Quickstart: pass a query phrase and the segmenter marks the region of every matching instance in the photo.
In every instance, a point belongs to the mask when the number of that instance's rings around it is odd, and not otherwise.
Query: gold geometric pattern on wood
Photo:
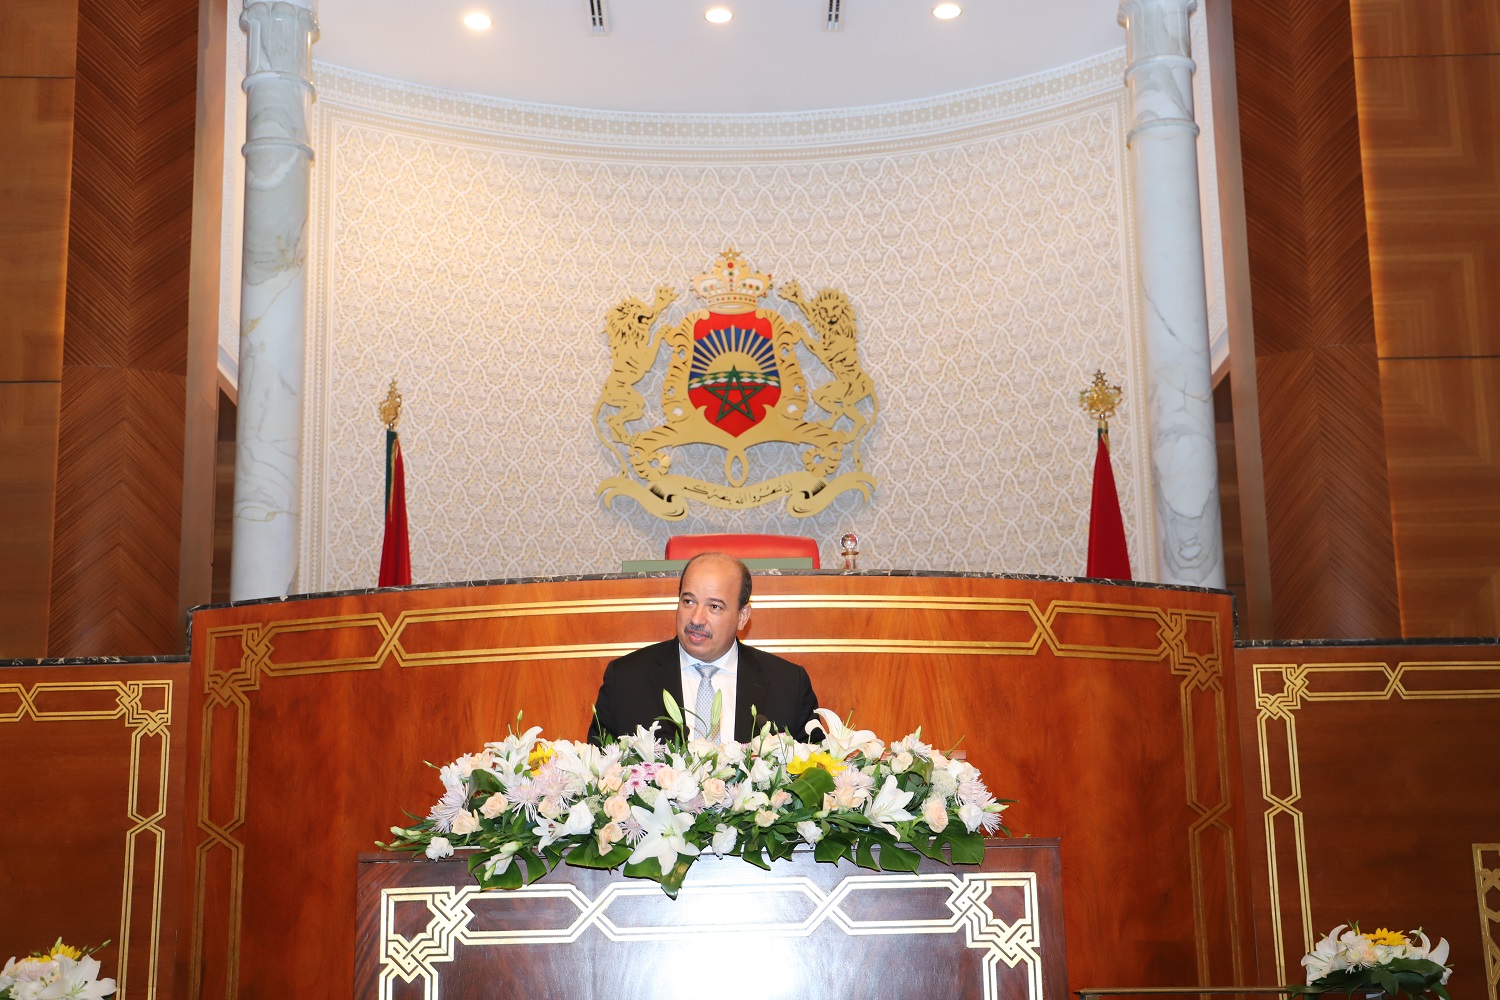
[[[1302,795],[1296,714],[1307,704],[1343,702],[1500,699],[1500,662],[1428,662],[1311,664],[1254,664],[1253,673],[1262,795],[1268,805],[1263,814],[1270,887],[1272,939],[1277,981],[1287,982],[1286,954],[1311,951],[1314,941],[1304,817],[1299,805]],[[1282,913],[1279,859],[1285,852],[1296,871],[1298,911],[1293,917],[1301,927],[1288,927],[1288,916]],[[1287,763],[1285,772],[1272,768],[1270,750],[1274,744]],[[1289,842],[1283,842],[1278,831],[1283,822],[1291,827]],[[1301,936],[1289,942],[1286,936],[1299,930]]]
[[[1488,1000],[1500,1000],[1500,843],[1473,844],[1474,873],[1480,924],[1480,934],[1485,960],[1485,970]]]
[[[757,606],[807,609],[850,607],[889,612],[917,609],[961,609],[967,612],[1015,615],[1022,624],[1012,639],[952,643],[879,638],[788,638],[757,640],[756,647],[778,654],[841,652],[1029,656],[1045,650],[1058,657],[1164,662],[1178,678],[1188,805],[1197,815],[1188,832],[1197,964],[1201,983],[1211,981],[1208,936],[1210,886],[1218,887],[1229,913],[1232,981],[1243,981],[1244,948],[1235,875],[1236,839],[1229,819],[1230,799],[1228,727],[1218,616],[1212,614],[1072,601],[1051,601],[1045,609],[1030,599],[863,596],[768,595],[756,598]],[[516,603],[400,612],[393,622],[380,612],[209,628],[200,633],[206,649],[198,827],[204,835],[197,848],[191,962],[192,982],[201,982],[211,858],[224,853],[230,884],[219,887],[229,903],[226,947],[228,1000],[237,996],[240,908],[244,869],[243,847],[233,835],[247,818],[247,783],[239,779],[228,795],[211,795],[215,773],[245,775],[250,743],[250,696],[269,678],[379,669],[388,658],[401,667],[620,656],[641,644],[622,642],[523,647],[463,648],[425,646],[421,653],[408,652],[402,645],[402,634],[428,624],[525,616],[631,612],[663,614],[676,605],[674,597]],[[276,656],[277,640],[310,631],[340,631],[339,648],[363,648],[366,653],[333,659],[302,660]],[[215,718],[233,728],[233,759],[216,768]],[[1212,736],[1210,759],[1201,759],[1202,732]],[[1223,866],[1211,869],[1205,862],[1217,847]],[[1098,639],[1083,641],[1068,638],[1073,629]],[[214,812],[218,800],[229,803],[223,813]]]
[[[805,916],[713,925],[712,932],[749,939],[810,937],[827,924],[850,936],[964,934],[967,947],[983,950],[984,1000],[999,1000],[998,968],[1025,966],[1028,981],[1027,1000],[1041,1000],[1041,939],[1037,924],[1038,894],[1035,872],[967,874],[863,874],[845,878],[830,891],[803,877],[742,878],[711,875],[681,889],[684,896],[706,895],[727,889],[804,897],[810,911]],[[631,880],[611,883],[595,899],[568,882],[533,885],[501,893],[480,891],[476,886],[423,886],[383,889],[381,895],[378,949],[381,959],[378,1000],[392,1000],[397,980],[409,985],[420,978],[424,997],[440,996],[441,966],[454,961],[457,946],[488,947],[576,942],[590,928],[610,942],[681,940],[690,931],[678,922],[656,927],[635,922],[616,924],[607,913],[613,903],[633,897],[655,897],[660,891],[655,885]],[[942,890],[947,917],[896,919],[864,919],[844,911],[842,906],[862,891]],[[573,906],[564,925],[513,930],[482,930],[472,927],[477,911],[504,914],[503,924],[515,924],[515,914],[531,909],[553,914],[558,900]],[[430,918],[418,933],[407,937],[395,931],[397,907],[422,906]],[[1011,923],[998,919],[989,900],[996,891],[1017,900],[1012,908],[1023,915]]]
[[[0,683],[0,724],[30,721],[38,723],[74,723],[122,721],[130,733],[129,782],[127,815],[130,825],[124,840],[124,868],[118,948],[117,995],[125,998],[131,980],[131,945],[143,932],[149,937],[149,962],[145,972],[144,997],[156,997],[162,954],[170,954],[170,944],[164,951],[161,933],[166,836],[165,827],[171,751],[172,685],[171,679],[135,681],[88,681],[42,682],[27,686],[14,683]],[[138,864],[149,864],[151,893],[149,927],[134,926],[135,879]]]

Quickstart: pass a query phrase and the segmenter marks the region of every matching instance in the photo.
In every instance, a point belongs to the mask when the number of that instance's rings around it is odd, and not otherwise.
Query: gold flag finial
[[[1097,420],[1099,430],[1108,436],[1108,421],[1120,404],[1123,394],[1119,385],[1109,385],[1103,372],[1096,369],[1090,386],[1079,394],[1079,405],[1091,416]]]
[[[395,430],[399,421],[402,402],[402,397],[396,385],[396,381],[392,378],[386,398],[379,406],[379,415],[388,430]]]

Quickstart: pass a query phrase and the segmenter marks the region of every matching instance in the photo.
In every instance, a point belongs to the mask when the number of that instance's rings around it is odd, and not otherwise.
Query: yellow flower
[[[50,958],[54,959],[65,956],[76,961],[82,957],[83,953],[80,949],[62,943],[60,938],[51,949]]]
[[[838,761],[825,751],[818,751],[805,758],[798,758],[791,761],[787,766],[788,773],[794,776],[799,775],[810,769],[819,768],[826,771],[832,775],[836,775],[845,769],[846,765]]]
[[[545,763],[555,757],[555,750],[550,746],[539,742],[529,754],[527,762],[533,774],[537,774]]]
[[[1394,931],[1384,928],[1379,928],[1374,932],[1361,935],[1375,945],[1397,946],[1407,943],[1405,933],[1398,931]]]

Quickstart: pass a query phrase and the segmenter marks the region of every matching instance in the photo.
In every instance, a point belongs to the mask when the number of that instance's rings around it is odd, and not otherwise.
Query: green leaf
[[[881,869],[888,871],[904,871],[917,873],[920,861],[920,857],[916,852],[904,849],[893,844],[882,844],[879,859]]]
[[[670,898],[676,898],[687,874],[695,860],[695,856],[679,855],[673,867],[660,880],[663,889]]]
[[[956,864],[982,864],[984,853],[984,838],[979,832],[969,833],[966,829],[946,835],[952,862]]]
[[[549,867],[544,859],[528,849],[523,849],[515,855],[525,867],[526,871],[525,882],[529,884],[544,876],[548,872]],[[510,870],[515,870],[517,865],[513,862]]]
[[[1370,968],[1371,978],[1389,995],[1393,997],[1397,996],[1401,989],[1396,977],[1384,968],[1378,966]]]
[[[814,767],[802,772],[789,786],[790,791],[798,797],[808,809],[817,809],[821,807],[824,795],[832,792],[835,786],[833,776],[825,769]]]
[[[477,768],[470,774],[476,792],[501,792],[502,788],[499,778],[494,772],[481,768]]]
[[[858,866],[872,870],[879,870],[872,852],[873,845],[879,842],[869,837],[860,837],[855,842],[855,851],[853,859]]]
[[[583,868],[608,870],[622,866],[631,853],[630,847],[622,843],[617,845],[604,855],[599,852],[596,838],[590,837],[568,853],[565,859],[568,865]]]
[[[844,858],[849,857],[851,848],[849,843],[845,838],[834,836],[826,836],[814,846],[814,853],[815,861],[822,863],[835,863]]]
[[[649,879],[660,883],[664,877],[657,859],[653,857],[649,857],[639,862],[626,864],[623,869],[623,873],[628,877]]]

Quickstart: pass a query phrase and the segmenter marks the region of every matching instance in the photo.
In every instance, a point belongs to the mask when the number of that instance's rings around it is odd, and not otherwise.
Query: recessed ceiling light
[[[932,11],[933,16],[937,18],[946,20],[958,17],[962,12],[962,8],[959,4],[951,2],[943,2],[936,5]]]
[[[727,7],[717,6],[707,10],[704,15],[705,19],[712,23],[719,24],[723,24],[729,22],[733,17],[733,13]]]
[[[476,11],[468,13],[464,16],[463,21],[464,25],[470,29],[476,31],[485,31],[492,27],[492,19],[486,14],[482,12]]]

